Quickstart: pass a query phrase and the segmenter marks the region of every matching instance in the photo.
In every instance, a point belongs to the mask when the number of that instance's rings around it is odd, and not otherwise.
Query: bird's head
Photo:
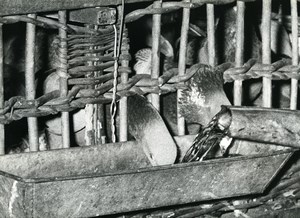
[[[152,52],[151,48],[144,48],[140,50],[135,54],[136,64],[134,65],[134,69],[136,73],[137,74],[146,74],[151,75],[152,63]],[[162,36],[160,36],[160,52],[167,58],[171,60],[173,60],[174,56],[174,51],[172,46],[168,40]],[[152,47],[152,37],[147,44],[151,47]]]
[[[194,75],[187,83],[188,89],[182,91],[182,96],[179,101],[180,114],[184,117],[187,123],[196,123],[200,124],[204,126],[208,124],[213,117],[220,111],[222,105],[231,105],[223,89],[223,73],[207,65],[201,64],[197,64],[188,69],[188,74],[192,71],[196,71]]]

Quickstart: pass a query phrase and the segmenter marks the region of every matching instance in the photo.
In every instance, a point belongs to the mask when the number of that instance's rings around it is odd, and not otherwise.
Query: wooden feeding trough
[[[262,193],[290,156],[290,153],[279,152],[272,155],[240,157],[207,161],[207,162],[186,163],[166,166],[150,167],[146,157],[137,158],[134,151],[140,149],[140,142],[127,142],[118,144],[108,144],[104,148],[95,146],[33,153],[29,154],[14,154],[0,157],[0,182],[1,198],[0,203],[1,215],[5,217],[90,217],[108,214],[112,214],[145,209],[218,199]]]
[[[159,114],[160,106],[160,93],[177,92],[177,103],[183,95],[182,88],[185,82],[192,77],[193,73],[186,73],[186,55],[190,10],[207,3],[208,64],[216,70],[214,4],[232,3],[234,0],[220,0],[169,2],[155,1],[148,8],[134,11],[124,16],[124,6],[122,1],[92,1],[87,4],[85,0],[65,2],[60,0],[54,0],[45,5],[38,0],[24,1],[24,8],[20,9],[18,1],[3,1],[4,6],[0,10],[0,106],[1,110],[0,123],[0,191],[0,215],[7,217],[89,217],[183,204],[259,194],[263,193],[291,156],[291,151],[280,151],[263,154],[208,160],[204,162],[184,163],[174,164],[175,160],[181,159],[193,141],[194,137],[185,135],[185,121],[177,109],[178,136],[172,137],[169,133]],[[291,109],[297,109],[298,66],[298,28],[292,28],[293,38],[293,65],[287,60],[280,60],[272,64],[271,59],[270,40],[271,0],[263,0],[262,26],[265,30],[262,35],[262,64],[257,63],[252,59],[245,63],[243,59],[245,2],[237,1],[237,19],[236,59],[234,65],[230,63],[222,65],[225,82],[234,82],[234,105],[242,105],[242,80],[263,77],[263,106],[271,108],[272,90],[272,79],[291,79]],[[26,97],[13,97],[4,102],[3,95],[3,25],[21,21],[26,23]],[[35,69],[32,64],[35,60],[35,52],[36,26],[58,29],[57,63],[54,70],[58,77],[59,87],[39,96],[35,96]],[[124,23],[132,22],[149,13],[153,16],[151,66],[151,75],[137,75],[131,76],[128,33]],[[183,9],[178,67],[160,75],[160,43],[161,13]],[[13,154],[5,155],[4,125],[23,118],[28,118],[29,153]],[[59,113],[60,130],[58,147],[50,147],[49,151],[39,151],[37,117],[47,116]],[[70,112],[85,109],[85,144],[77,144],[82,147],[71,148]],[[117,104],[119,105],[119,142],[116,142],[115,120],[112,119],[112,143],[106,144],[101,142],[101,122],[105,119],[102,104],[111,103],[111,116],[115,119]],[[292,17],[292,27],[297,27],[297,15],[293,10]],[[148,94],[153,106],[143,98],[136,95]],[[239,136],[239,130],[233,127],[231,132]],[[58,11],[57,15],[47,14],[47,11]],[[239,139],[248,139],[247,131]],[[258,133],[260,141],[264,142],[264,135]],[[142,2],[142,0],[130,0],[125,3]],[[128,141],[129,134],[137,140]],[[256,128],[250,125],[246,127],[252,131]],[[100,8],[112,4],[114,8]],[[291,141],[287,140],[284,145],[290,145]],[[244,119],[250,120],[252,113]],[[282,144],[275,141],[270,141],[275,144]]]
[[[165,136],[163,122],[154,125],[154,120],[158,123],[159,117],[150,116],[146,113],[159,114],[148,102],[142,108],[140,104],[130,104],[129,111],[139,109],[142,115],[154,118],[143,123],[144,130],[139,121],[129,124],[131,129],[139,129],[144,135],[136,141],[68,149],[29,153],[6,155],[0,157],[0,180],[1,194],[0,208],[5,216],[26,217],[87,217],[119,213],[152,208],[219,199],[262,193],[277,174],[292,154],[289,152],[279,152],[267,155],[258,155],[210,160],[205,162],[185,163],[170,165],[151,167],[152,160],[147,153],[149,147],[153,147],[153,143],[158,143],[154,137],[148,137],[152,134],[148,127],[160,128],[160,132]],[[186,149],[192,142],[188,136],[174,138],[179,146],[179,153],[184,153]],[[138,101],[144,98],[136,96],[136,97]],[[162,144],[160,146],[168,147],[170,145]],[[184,145],[183,141],[190,142]],[[161,158],[157,155],[152,158]],[[168,144],[168,139],[163,142]]]

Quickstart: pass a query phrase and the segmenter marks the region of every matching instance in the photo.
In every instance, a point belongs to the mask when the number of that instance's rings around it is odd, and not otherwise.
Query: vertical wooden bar
[[[180,48],[179,55],[179,60],[178,67],[179,75],[183,75],[185,74],[186,66],[186,58],[187,46],[188,34],[189,26],[190,12],[190,8],[183,8],[183,14],[181,30]],[[179,106],[177,106],[177,119],[178,131],[178,135],[185,135],[185,123],[184,118],[180,115],[179,111]],[[177,101],[178,103],[182,95],[182,91],[178,89],[177,94]],[[190,0],[186,0],[183,2],[190,2]]]
[[[298,54],[298,17],[297,4],[297,0],[291,0],[291,6],[292,32],[292,64],[296,66],[298,66],[299,61]],[[298,80],[296,79],[291,79],[291,92],[290,105],[290,109],[295,110],[297,109],[298,89]]]
[[[85,137],[84,135],[85,141],[85,145],[87,146],[94,145],[95,143],[94,126],[94,105],[92,104],[87,104],[85,107]]]
[[[31,100],[35,99],[36,92],[35,87],[35,58],[36,36],[36,27],[34,24],[28,23],[26,25],[26,34],[25,57],[25,80],[26,94],[26,98],[27,100]],[[27,119],[28,123],[28,127],[29,143],[30,151],[38,151],[39,149],[38,125],[38,122],[36,117],[28,117]],[[36,14],[29,14],[28,17],[32,18],[36,18]]]
[[[93,112],[94,110],[93,117],[93,122],[94,138],[94,142],[96,145],[101,144],[101,139],[98,128],[100,128],[102,127],[98,125],[99,117],[98,118],[100,108],[100,104],[94,104],[93,107]],[[102,73],[99,71],[95,71],[93,76],[95,77],[99,77]],[[94,61],[93,64],[95,66],[96,66],[100,63],[98,61]],[[98,30],[98,25],[95,25],[94,28],[96,30]],[[95,58],[96,57],[100,55],[97,53],[94,54]],[[94,49],[98,49],[99,47],[100,46],[95,46]],[[97,88],[97,85],[95,85],[94,88]]]
[[[103,104],[95,104],[95,109],[96,115],[94,119],[95,131],[96,144],[104,144],[106,143],[105,126],[105,114],[104,112],[105,108]],[[103,70],[96,72],[96,77],[103,75]],[[100,56],[104,54],[102,53],[97,54]],[[101,85],[96,85],[95,89],[96,88],[97,88]],[[97,46],[97,49],[101,48]],[[98,64],[101,64],[99,61]]]
[[[128,140],[128,134],[127,136],[128,128],[128,118],[127,101],[127,97],[122,97],[120,100],[119,104],[120,110],[120,134],[119,139],[122,143],[123,142]],[[126,84],[128,81],[128,74],[126,73],[121,73],[121,84]],[[121,65],[127,67],[129,66],[129,62],[125,60],[121,60]]]
[[[95,109],[93,104],[86,104],[85,109],[85,137],[84,135],[85,140],[85,144],[86,146],[95,145],[95,134],[94,123]],[[93,78],[95,74],[95,72],[88,72],[86,75],[87,78]],[[94,66],[95,63],[92,61],[88,61],[87,64],[87,66]],[[93,29],[95,27],[92,25],[86,25],[87,28]],[[95,87],[92,85],[88,85],[88,88],[92,89]],[[88,54],[85,56],[96,56],[93,54]],[[89,48],[91,50],[95,48],[92,46]]]
[[[236,23],[237,27],[236,36],[236,46],[235,61],[235,65],[236,67],[240,67],[243,65],[244,61],[244,37],[245,31],[244,33],[245,21],[245,3],[241,1],[237,1],[237,12]],[[238,106],[242,105],[242,84],[243,84],[242,80],[235,80],[234,83],[234,105]]]
[[[154,14],[153,17],[152,37],[152,67],[151,78],[156,80],[159,76],[160,70],[160,45],[161,25],[161,14]],[[159,111],[160,109],[160,98],[159,94],[151,94],[151,102],[155,108]],[[162,0],[158,1],[153,2],[153,8],[161,8],[162,2]]]
[[[3,26],[0,22],[0,108],[1,110],[4,106],[4,53],[3,32]],[[0,155],[4,155],[5,153],[5,129],[4,124],[0,124]]]
[[[59,29],[60,45],[59,59],[60,61],[60,69],[58,70],[62,71],[62,74],[67,74],[67,43],[66,39],[67,39],[67,31],[61,28]],[[62,144],[63,148],[69,148],[70,146],[70,132],[69,113],[67,112],[62,112],[61,116],[62,134]],[[63,97],[67,96],[68,92],[68,85],[67,78],[60,77],[60,91],[61,97]],[[59,22],[64,25],[68,24],[67,23],[67,14],[65,10],[63,11],[59,11],[58,14]]]
[[[119,139],[120,142],[123,142],[128,140],[128,112],[127,101],[127,97],[123,97],[120,99],[119,106],[120,110],[119,112],[120,120]],[[123,72],[122,74],[121,72],[121,84],[126,84],[128,81],[128,74],[127,72]],[[121,60],[121,66],[126,67],[130,66],[129,65],[129,61],[125,60]],[[118,7],[119,13],[123,15],[124,17],[124,9],[124,5],[122,5]],[[127,38],[127,36],[128,34],[124,26],[123,34],[123,38]],[[122,54],[128,54],[126,50],[123,50],[123,44],[121,44],[121,50]]]
[[[104,124],[105,117],[104,116],[104,108],[103,104],[94,104],[94,121],[95,140],[95,144],[97,145],[101,144],[105,144]],[[99,70],[101,71],[96,71],[94,74],[95,77],[99,77],[99,76],[103,75],[103,70]],[[94,55],[100,57],[103,55],[103,52],[100,52],[96,54]],[[96,65],[96,66],[102,63],[99,61],[98,61],[93,64]],[[97,30],[99,29],[99,26],[97,25],[96,24],[94,29]],[[95,49],[99,49],[102,47],[100,46],[96,46]],[[95,88],[97,88],[101,85],[99,84],[100,85],[95,85]]]
[[[262,63],[265,64],[271,64],[271,10],[272,0],[263,0],[262,21]],[[272,105],[272,80],[264,77],[263,80],[263,107],[271,107]]]
[[[216,64],[215,44],[215,26],[214,9],[214,5],[212,4],[207,4],[207,34],[208,42],[209,60],[209,64],[214,67]]]

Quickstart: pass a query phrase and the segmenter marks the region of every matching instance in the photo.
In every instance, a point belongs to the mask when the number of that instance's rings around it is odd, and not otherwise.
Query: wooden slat
[[[18,181],[13,178],[7,177],[7,176],[0,173],[0,191],[1,195],[0,200],[0,205],[1,217],[32,217],[31,212],[32,211],[28,210],[30,207],[30,200],[25,199],[28,196],[26,192],[25,194],[26,184]]]
[[[70,146],[70,132],[69,113],[67,112],[62,112],[61,116],[62,134],[62,144],[63,148],[69,148]],[[61,28],[59,30],[59,36],[61,40],[60,53],[59,52],[60,65],[60,69],[62,73],[66,73],[67,71],[67,64],[63,62],[65,62],[64,58],[66,58],[67,52],[67,43],[66,45],[67,32]],[[67,96],[68,90],[67,78],[60,77],[60,87],[61,97],[63,97]],[[58,14],[60,23],[66,25],[67,20],[67,16],[66,11],[59,11]]]
[[[40,12],[64,10],[76,9],[92,7],[105,6],[116,5],[120,5],[122,0],[88,0],[90,1],[82,0],[46,0],[48,1],[40,0],[1,0],[0,16],[6,15],[21,14],[26,14]],[[191,0],[192,3],[201,4],[209,3],[214,4],[226,4],[231,3],[237,0]],[[125,0],[126,4],[130,3],[147,2],[152,2],[156,0]],[[246,1],[255,1],[253,0],[243,0]]]
[[[179,75],[183,76],[185,74],[186,66],[186,57],[187,47],[188,35],[189,25],[190,13],[190,9],[188,8],[184,8],[183,11],[182,23],[181,30],[180,46],[178,67]],[[184,119],[180,113],[179,103],[178,105],[177,103],[177,119],[178,131],[178,135],[184,135],[185,133],[185,123]],[[182,95],[182,90],[178,90],[177,95],[177,102],[179,102]],[[185,2],[190,2],[190,0],[185,0]]]
[[[121,0],[88,0],[90,1],[82,0],[46,0],[48,1],[40,0],[1,0],[0,16],[6,15],[19,14],[26,14],[39,12],[54,11],[63,10],[76,9],[90,7],[104,6],[113,5],[117,5],[121,4]],[[125,3],[144,2],[151,2],[154,0],[126,0]]]
[[[94,108],[94,104],[87,104],[84,109],[85,111],[85,136],[84,134],[85,141],[85,145],[89,146],[91,145],[95,145],[95,125],[94,121],[95,121],[94,117],[96,116]],[[93,71],[89,72],[84,76],[87,78],[93,78],[95,74],[94,70]],[[92,61],[88,61],[87,64],[87,66],[94,66],[95,64],[96,63]],[[86,27],[92,29],[96,28],[91,24],[86,24]],[[87,57],[96,56],[93,54],[86,54]],[[89,89],[93,89],[94,87],[93,85],[89,85],[88,87]],[[95,47],[91,46],[89,49],[91,50],[96,49]]]
[[[298,46],[298,17],[297,4],[297,0],[291,0],[291,6],[292,26],[292,64],[296,66],[298,66],[299,61]],[[291,88],[290,109],[294,110],[297,109],[298,89],[298,80],[294,79],[291,79]]]
[[[128,118],[127,101],[127,97],[122,97],[120,100],[119,104],[120,110],[120,135],[119,139],[121,143],[122,142],[127,141],[128,136],[127,131],[128,133]],[[121,76],[121,83],[125,84],[128,80],[128,74],[126,73],[122,73]],[[129,66],[129,62],[127,61],[122,61],[121,64],[123,66]]]
[[[236,107],[230,106],[231,122],[228,130],[231,137],[238,139],[251,140],[251,141],[276,144],[289,147],[300,148],[300,126],[296,124],[300,119],[300,111],[295,110],[262,108],[256,107]],[[218,119],[222,120],[226,120],[226,113],[225,116]]]
[[[128,140],[128,112],[127,101],[127,97],[123,97],[120,99],[119,106],[120,110],[119,113],[120,119],[119,142],[123,142]],[[121,72],[121,84],[126,84],[128,81],[128,74],[127,72],[123,72],[122,74]],[[123,40],[123,42],[119,40],[120,46],[120,55],[125,54],[123,55],[128,55],[128,51],[124,49],[122,49],[123,43],[126,48],[126,45]],[[123,29],[122,38],[128,37],[127,31],[123,23],[121,23],[121,25]],[[122,60],[121,62],[121,66],[125,67],[129,67],[129,61],[127,60]],[[124,9],[125,5],[121,5],[118,9],[119,13],[123,15],[123,19],[124,17]],[[124,20],[119,21],[124,22]]]
[[[0,109],[2,109],[4,105],[4,56],[3,52],[4,54],[3,33],[3,26],[4,25],[0,24]],[[0,124],[0,155],[6,154],[5,153],[5,132],[4,125],[2,124]]]
[[[26,92],[26,96],[27,100],[34,100],[36,96],[35,85],[35,62],[36,32],[36,28],[34,24],[27,23],[26,29],[26,33],[25,66],[25,76]],[[36,117],[29,117],[28,119],[27,117],[28,123],[28,127],[29,145],[30,151],[38,151],[39,149],[38,127],[38,121]],[[36,18],[36,14],[31,14],[27,16],[31,17],[29,18]]]
[[[142,169],[137,172],[127,172],[123,174],[114,174],[105,176],[81,177],[80,176],[65,178],[38,180],[34,183],[35,202],[32,208],[36,217],[44,217],[47,210],[47,216],[52,217],[92,217],[101,215],[118,213],[187,203],[201,201],[253,194],[262,193],[280,169],[289,156],[287,153],[270,156],[243,158],[243,157],[209,161],[205,163],[182,164]]]
[[[216,64],[215,38],[215,26],[214,9],[214,5],[212,4],[207,4],[207,34],[208,42],[209,60],[209,64],[214,67]]]
[[[160,45],[161,25],[161,14],[154,14],[153,17],[152,37],[152,67],[151,78],[156,80],[159,76],[160,72]],[[160,96],[157,94],[151,94],[151,102],[155,108],[159,111],[160,109]],[[161,0],[159,1],[155,1],[153,4],[153,8],[161,8],[162,1]]]
[[[271,6],[272,0],[263,0],[262,22],[262,63],[265,64],[271,64],[271,10],[272,10]],[[266,107],[271,107],[272,105],[272,80],[264,77],[263,80],[263,106]]]
[[[131,170],[136,170],[140,168],[151,167],[151,165],[143,150],[142,145],[136,141],[129,141],[131,142],[120,143],[104,144],[100,146],[88,146],[40,152],[24,153],[0,156],[0,171],[4,171],[9,174],[24,178],[48,178],[65,176],[86,175],[92,175],[93,173],[102,174],[107,174]]]
[[[244,33],[245,9],[245,3],[238,0],[237,5],[237,12],[236,23],[237,27],[236,38],[236,47],[235,62],[235,66],[240,68],[243,64],[244,60],[244,37],[245,31]],[[242,82],[241,80],[237,80],[235,81],[234,82],[234,105],[241,105],[242,103]]]

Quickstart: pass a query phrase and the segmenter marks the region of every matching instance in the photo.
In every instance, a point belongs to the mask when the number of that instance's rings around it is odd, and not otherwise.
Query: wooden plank
[[[296,148],[300,148],[300,126],[298,125],[300,118],[300,111],[279,109],[274,109],[251,107],[234,107],[229,106],[231,117],[231,123],[229,127],[229,132],[230,136],[234,138],[254,141],[259,142],[271,143]],[[221,116],[220,120],[223,118]]]
[[[154,167],[133,172],[125,172],[121,174],[114,174],[103,176],[95,174],[90,177],[77,177],[45,179],[37,179],[34,183],[35,190],[34,217],[88,217],[132,211],[187,203],[201,201],[253,194],[262,193],[266,187],[288,158],[290,154],[284,153],[271,156],[252,157],[248,158],[242,157],[184,164],[160,167]]]
[[[66,10],[85,8],[89,8],[103,6],[107,6],[120,5],[122,0],[89,0],[88,2],[85,0],[49,0],[45,1],[41,0],[1,0],[0,16],[8,15],[21,14],[26,14],[51,11]],[[191,0],[192,3],[199,4],[211,3],[212,4],[227,4],[237,1],[235,0]],[[156,0],[125,0],[126,4],[130,3],[147,2],[152,2]],[[251,2],[256,0],[243,0],[246,2]]]
[[[90,1],[82,0],[46,0],[48,1],[40,0],[1,0],[0,16],[6,15],[21,14],[26,14],[40,12],[53,11],[64,10],[84,8],[102,6],[117,5],[121,4],[121,0],[88,0]],[[145,2],[151,2],[154,0],[125,0],[126,3]]]
[[[6,175],[2,173],[0,173],[0,205],[0,209],[1,213],[0,214],[1,217],[28,217],[27,214],[31,212],[29,205],[28,206],[29,201],[25,201],[25,196],[26,194],[24,192],[27,185],[26,184],[22,182],[9,177]]]
[[[77,22],[86,24],[103,25],[111,25],[116,23],[117,19],[117,11],[115,8],[103,7],[98,7],[96,8],[89,8],[85,9],[73,10],[69,12],[69,21]]]
[[[136,142],[125,142],[127,143],[105,144],[99,146],[95,146],[65,149],[47,151],[6,155],[0,157],[0,170],[24,178],[47,177],[80,175],[84,175],[97,173],[102,174],[146,167],[151,165],[143,151],[142,146]]]

